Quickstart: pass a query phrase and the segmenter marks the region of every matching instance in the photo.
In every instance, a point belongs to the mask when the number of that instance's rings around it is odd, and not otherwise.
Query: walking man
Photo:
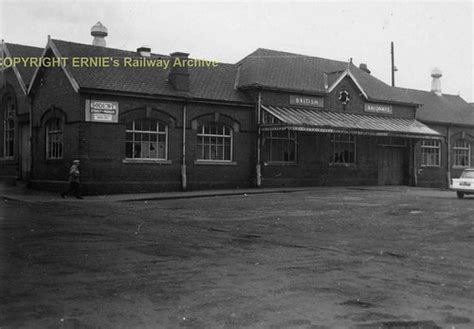
[[[79,199],[83,199],[80,193],[80,170],[79,172],[80,161],[78,160],[74,160],[69,172],[69,180],[70,184],[68,189],[65,191],[61,193],[61,197],[63,198],[70,193],[72,193],[75,197]]]

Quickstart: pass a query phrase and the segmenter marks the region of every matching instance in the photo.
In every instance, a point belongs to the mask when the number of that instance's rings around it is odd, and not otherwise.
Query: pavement
[[[12,186],[0,185],[0,197],[6,200],[25,202],[78,202],[127,202],[138,201],[161,200],[184,199],[210,197],[240,195],[244,195],[276,193],[289,193],[309,190],[313,188],[259,188],[237,189],[207,190],[185,191],[150,193],[117,194],[109,195],[84,196],[82,200],[77,199],[73,196],[69,196],[64,199],[57,193],[29,189],[25,186]]]
[[[63,198],[57,193],[29,189],[24,185],[10,186],[0,183],[0,198],[11,201],[30,202],[86,202],[126,202],[143,201],[162,200],[187,199],[224,196],[243,195],[269,194],[276,193],[289,193],[309,191],[324,193],[347,190],[374,191],[387,192],[385,191],[408,193],[412,194],[427,193],[433,196],[450,191],[445,189],[424,188],[404,186],[341,186],[331,187],[327,186],[317,187],[297,187],[263,188],[231,189],[207,190],[185,191],[162,192],[152,193],[136,193],[84,196],[82,200],[71,196]]]

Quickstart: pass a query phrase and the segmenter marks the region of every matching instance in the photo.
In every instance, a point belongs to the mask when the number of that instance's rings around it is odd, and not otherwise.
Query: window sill
[[[357,164],[355,163],[329,163],[329,166],[332,167],[340,167],[353,168],[357,167]]]
[[[286,162],[271,161],[267,162],[265,162],[264,161],[263,166],[298,166],[298,163],[294,162]]]
[[[7,163],[15,163],[18,161],[13,157],[8,157],[6,158],[0,158],[0,162]]]
[[[195,160],[194,163],[196,165],[226,165],[231,166],[236,165],[238,164],[234,161],[216,160]]]
[[[466,166],[461,166],[455,165],[451,167],[454,169],[463,169],[470,168],[470,165]]]
[[[65,160],[62,158],[56,158],[54,159],[45,159],[47,163],[55,163],[62,162]]]
[[[425,168],[441,168],[441,165],[422,165],[424,164],[420,165],[420,167]]]
[[[165,165],[168,164],[172,164],[172,161],[170,160],[152,159],[124,159],[123,158],[122,163],[131,164],[161,164]]]

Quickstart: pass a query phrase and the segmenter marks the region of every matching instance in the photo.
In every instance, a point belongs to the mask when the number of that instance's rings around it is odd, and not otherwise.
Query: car
[[[459,198],[463,198],[464,196],[465,195],[474,194],[474,168],[468,168],[464,169],[459,179],[451,179],[450,189],[454,191],[456,191],[458,199]]]

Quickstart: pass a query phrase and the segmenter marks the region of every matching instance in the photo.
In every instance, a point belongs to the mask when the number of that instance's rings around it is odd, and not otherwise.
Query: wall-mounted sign
[[[86,100],[86,108],[85,117],[86,121],[115,123],[118,122],[119,106],[118,102],[108,101]]]
[[[391,114],[393,113],[392,106],[388,105],[378,104],[374,104],[366,103],[364,107],[364,111],[367,112],[374,113]]]
[[[290,105],[304,106],[313,107],[324,107],[324,99],[321,97],[304,96],[294,95],[290,95]]]

